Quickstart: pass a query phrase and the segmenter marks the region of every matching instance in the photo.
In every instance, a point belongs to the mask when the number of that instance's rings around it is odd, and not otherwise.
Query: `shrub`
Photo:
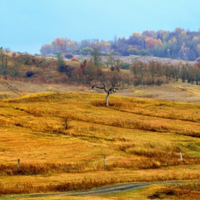
[[[26,74],[26,76],[29,77],[33,76],[35,73],[36,72],[29,70],[31,71],[27,71]]]
[[[126,70],[130,69],[130,64],[128,63],[125,63],[121,64],[121,69],[126,69]]]
[[[73,54],[69,53],[65,54],[64,53],[64,57],[68,59],[72,59],[74,57]]]
[[[139,53],[139,51],[135,48],[130,48],[129,50],[128,48],[128,53],[131,55],[138,55]]]
[[[139,51],[139,54],[145,56],[143,55],[148,55],[150,53],[148,51],[143,49],[144,50]]]
[[[93,50],[89,47],[86,47],[84,48],[79,52],[83,55],[87,55],[91,53],[92,51]]]
[[[164,82],[165,81],[161,78],[157,78],[155,81],[155,85],[161,86]]]
[[[69,67],[69,65],[68,65],[62,64],[64,65],[60,65],[58,68],[58,71],[62,73],[65,72],[67,72]]]

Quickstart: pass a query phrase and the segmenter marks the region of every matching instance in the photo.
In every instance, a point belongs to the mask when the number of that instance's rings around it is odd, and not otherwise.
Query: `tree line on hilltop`
[[[193,61],[197,59],[200,55],[200,31],[193,31],[185,30],[182,28],[178,27],[173,31],[160,30],[158,31],[145,31],[141,33],[135,32],[127,39],[125,37],[119,38],[115,38],[109,41],[103,40],[99,41],[98,39],[90,40],[83,40],[79,42],[65,38],[56,38],[52,43],[43,45],[40,50],[41,54],[48,54],[67,53],[80,54],[85,55],[89,55],[95,48],[99,50],[103,55],[107,55],[107,54],[124,56],[135,55],[147,55],[159,57],[166,57],[176,59],[188,60]]]
[[[97,85],[100,87],[107,85],[115,87],[120,81],[120,85],[136,85],[134,86],[143,85],[160,85],[168,83],[171,81],[175,82],[181,79],[183,83],[186,82],[193,84],[200,85],[200,63],[196,62],[196,63],[192,65],[188,63],[184,64],[183,63],[175,64],[164,63],[153,61],[148,62],[144,62],[136,60],[132,62],[132,64],[122,62],[119,58],[116,58],[110,55],[107,57],[106,61],[102,61],[100,52],[96,48],[91,52],[91,56],[89,60],[85,60],[80,63],[79,67],[75,68],[70,66],[65,63],[61,54],[57,57],[58,61],[58,71],[62,73],[66,74],[66,81],[69,83],[75,83],[86,84],[92,86]]]

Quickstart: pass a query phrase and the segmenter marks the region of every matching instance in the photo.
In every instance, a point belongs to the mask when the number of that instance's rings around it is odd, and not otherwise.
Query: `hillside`
[[[14,99],[0,100],[0,163],[0,191],[1,195],[43,192],[56,192],[86,189],[119,183],[182,180],[195,180],[200,178],[199,166],[200,162],[199,151],[200,149],[199,104],[182,103],[131,97],[125,97],[113,95],[110,100],[110,107],[105,107],[105,94],[94,94],[70,92],[66,93],[54,92],[48,92],[23,96]],[[20,159],[20,165],[17,170],[17,160]],[[183,156],[183,161],[180,160],[180,150]],[[106,154],[106,166],[104,166],[104,157]]]
[[[0,78],[0,189],[0,195],[5,195],[33,193],[61,192],[83,190],[122,183],[135,182],[174,181],[178,180],[189,181],[195,181],[199,179],[200,150],[199,107],[200,98],[199,85],[183,82],[179,77],[176,81],[172,74],[167,84],[157,85],[142,85],[134,86],[133,82],[125,84],[123,88],[110,96],[110,107],[105,106],[105,93],[101,90],[93,90],[84,81],[88,74],[80,73],[81,62],[76,59],[64,59],[64,66],[70,69],[74,69],[74,75],[82,75],[72,79],[65,73],[59,72],[56,59],[52,57],[45,57],[26,55],[15,55],[11,54],[4,58],[7,63],[6,74],[2,74]],[[170,60],[151,57],[131,57],[120,57],[126,62],[132,62],[131,58],[143,61],[140,65],[146,67],[150,61],[159,61],[151,64],[160,67],[171,65],[171,69],[176,69],[179,60]],[[158,191],[167,198],[169,190],[176,196],[182,196],[178,192],[180,187],[164,188],[159,185],[145,190],[145,199],[156,196]],[[130,71],[121,69],[118,73],[125,77],[135,78],[139,74],[134,74]],[[101,66],[100,75],[103,71],[106,75],[112,72],[109,67]],[[191,62],[187,69],[198,69],[198,65]],[[126,193],[132,199],[139,194],[131,193]],[[191,187],[199,188],[199,185],[191,186],[186,185],[184,191]],[[34,72],[33,76],[27,76],[27,72]],[[88,57],[76,57],[81,61]],[[180,151],[184,159],[181,162]],[[16,165],[19,158],[21,163]],[[106,155],[106,167],[104,159]],[[181,60],[182,64],[188,65]]]
[[[102,61],[104,64],[99,68],[88,62],[85,69],[81,69],[81,65],[85,59],[90,60],[90,57],[86,56],[80,56],[76,55],[73,59],[63,59],[63,66],[59,71],[57,59],[54,57],[34,56],[26,54],[17,54],[14,52],[8,52],[5,54],[0,54],[3,60],[0,64],[0,98],[14,97],[34,92],[57,91],[79,91],[90,92],[90,82],[94,81],[98,82],[97,77],[101,75],[100,80],[106,77],[108,82],[112,76],[115,76],[115,69],[112,73],[111,67],[106,65],[108,57],[102,57]],[[186,90],[191,87],[198,90],[198,86],[194,86],[200,81],[200,72],[199,64],[194,62],[186,62],[181,60],[167,59],[155,57],[143,56],[128,56],[124,57],[113,57],[114,66],[119,69],[119,76],[123,85],[125,86],[122,92],[124,94],[135,91],[133,96],[151,96],[148,90],[148,86],[153,86],[152,89],[156,88],[155,92],[151,95],[159,97],[161,93],[165,96],[160,99],[178,100],[178,96],[173,94],[165,95],[163,92],[162,88],[155,86],[163,84],[162,87],[168,88],[174,92],[179,92],[181,87]],[[120,65],[124,64],[126,65],[127,69],[120,69]],[[193,94],[189,100],[194,101]],[[117,64],[119,58],[121,64]],[[144,93],[139,91],[144,89]],[[138,87],[133,87],[134,85]],[[166,96],[171,96],[170,98]]]
[[[187,62],[182,60],[178,60],[166,58],[162,58],[147,56],[100,56],[96,50],[97,57],[102,61],[98,67],[94,61],[94,57],[90,56],[86,56],[74,55],[74,57],[70,59],[65,59],[61,53],[59,59],[52,55],[52,57],[46,56],[36,56],[1,50],[0,55],[1,60],[0,65],[0,74],[1,84],[12,81],[16,81],[28,83],[45,84],[57,84],[80,85],[87,87],[94,82],[101,84],[103,80],[108,82],[112,77],[116,76],[116,70],[117,72],[118,79],[126,85],[159,85],[180,80],[183,82],[193,83],[198,85],[200,80],[200,70],[199,63],[195,62]]]

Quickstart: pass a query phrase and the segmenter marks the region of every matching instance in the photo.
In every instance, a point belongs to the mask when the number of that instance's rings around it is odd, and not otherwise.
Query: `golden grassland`
[[[109,185],[131,182],[169,181],[174,180],[198,180],[200,176],[200,105],[197,103],[175,102],[160,100],[112,95],[110,99],[110,107],[105,107],[105,95],[73,92],[64,93],[60,92],[48,92],[28,95],[12,99],[0,100],[0,195],[48,192],[62,192],[89,189]],[[107,164],[105,168],[104,164],[104,158],[106,154]],[[17,161],[20,157],[20,167],[17,169]],[[183,156],[183,161],[180,160],[180,150]],[[100,197],[96,199],[105,199]]]

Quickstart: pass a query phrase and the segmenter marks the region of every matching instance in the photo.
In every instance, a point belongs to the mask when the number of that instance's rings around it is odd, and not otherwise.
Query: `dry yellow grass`
[[[110,100],[111,106],[108,108],[104,106],[105,94],[69,93],[50,92],[29,95],[0,101],[0,187],[1,195],[21,193],[70,191],[68,190],[86,189],[113,184],[129,182],[142,182],[173,180],[192,180],[200,178],[199,166],[200,162],[200,145],[199,105],[197,104],[172,102],[156,100],[118,96],[114,94]],[[107,156],[107,165],[104,169],[104,155]],[[180,161],[180,151],[182,151],[184,161]],[[17,161],[20,157],[20,168],[17,170]]]
[[[55,196],[35,197],[28,198],[27,195],[22,196],[21,194],[18,199],[16,195],[15,194],[15,199],[25,200],[26,199],[30,199],[34,200],[38,199],[43,200],[73,200],[85,199],[90,200],[110,200],[114,199],[121,200],[127,200],[138,199],[142,200],[155,199],[175,200],[180,199],[189,200],[193,199],[194,200],[199,200],[200,191],[197,190],[197,185],[200,185],[197,183],[188,183],[190,184],[178,185],[174,184],[170,185],[159,185],[155,184],[150,186],[147,186],[143,188],[137,189],[131,191],[121,192],[113,194],[102,195],[96,196],[78,197],[72,196]]]

